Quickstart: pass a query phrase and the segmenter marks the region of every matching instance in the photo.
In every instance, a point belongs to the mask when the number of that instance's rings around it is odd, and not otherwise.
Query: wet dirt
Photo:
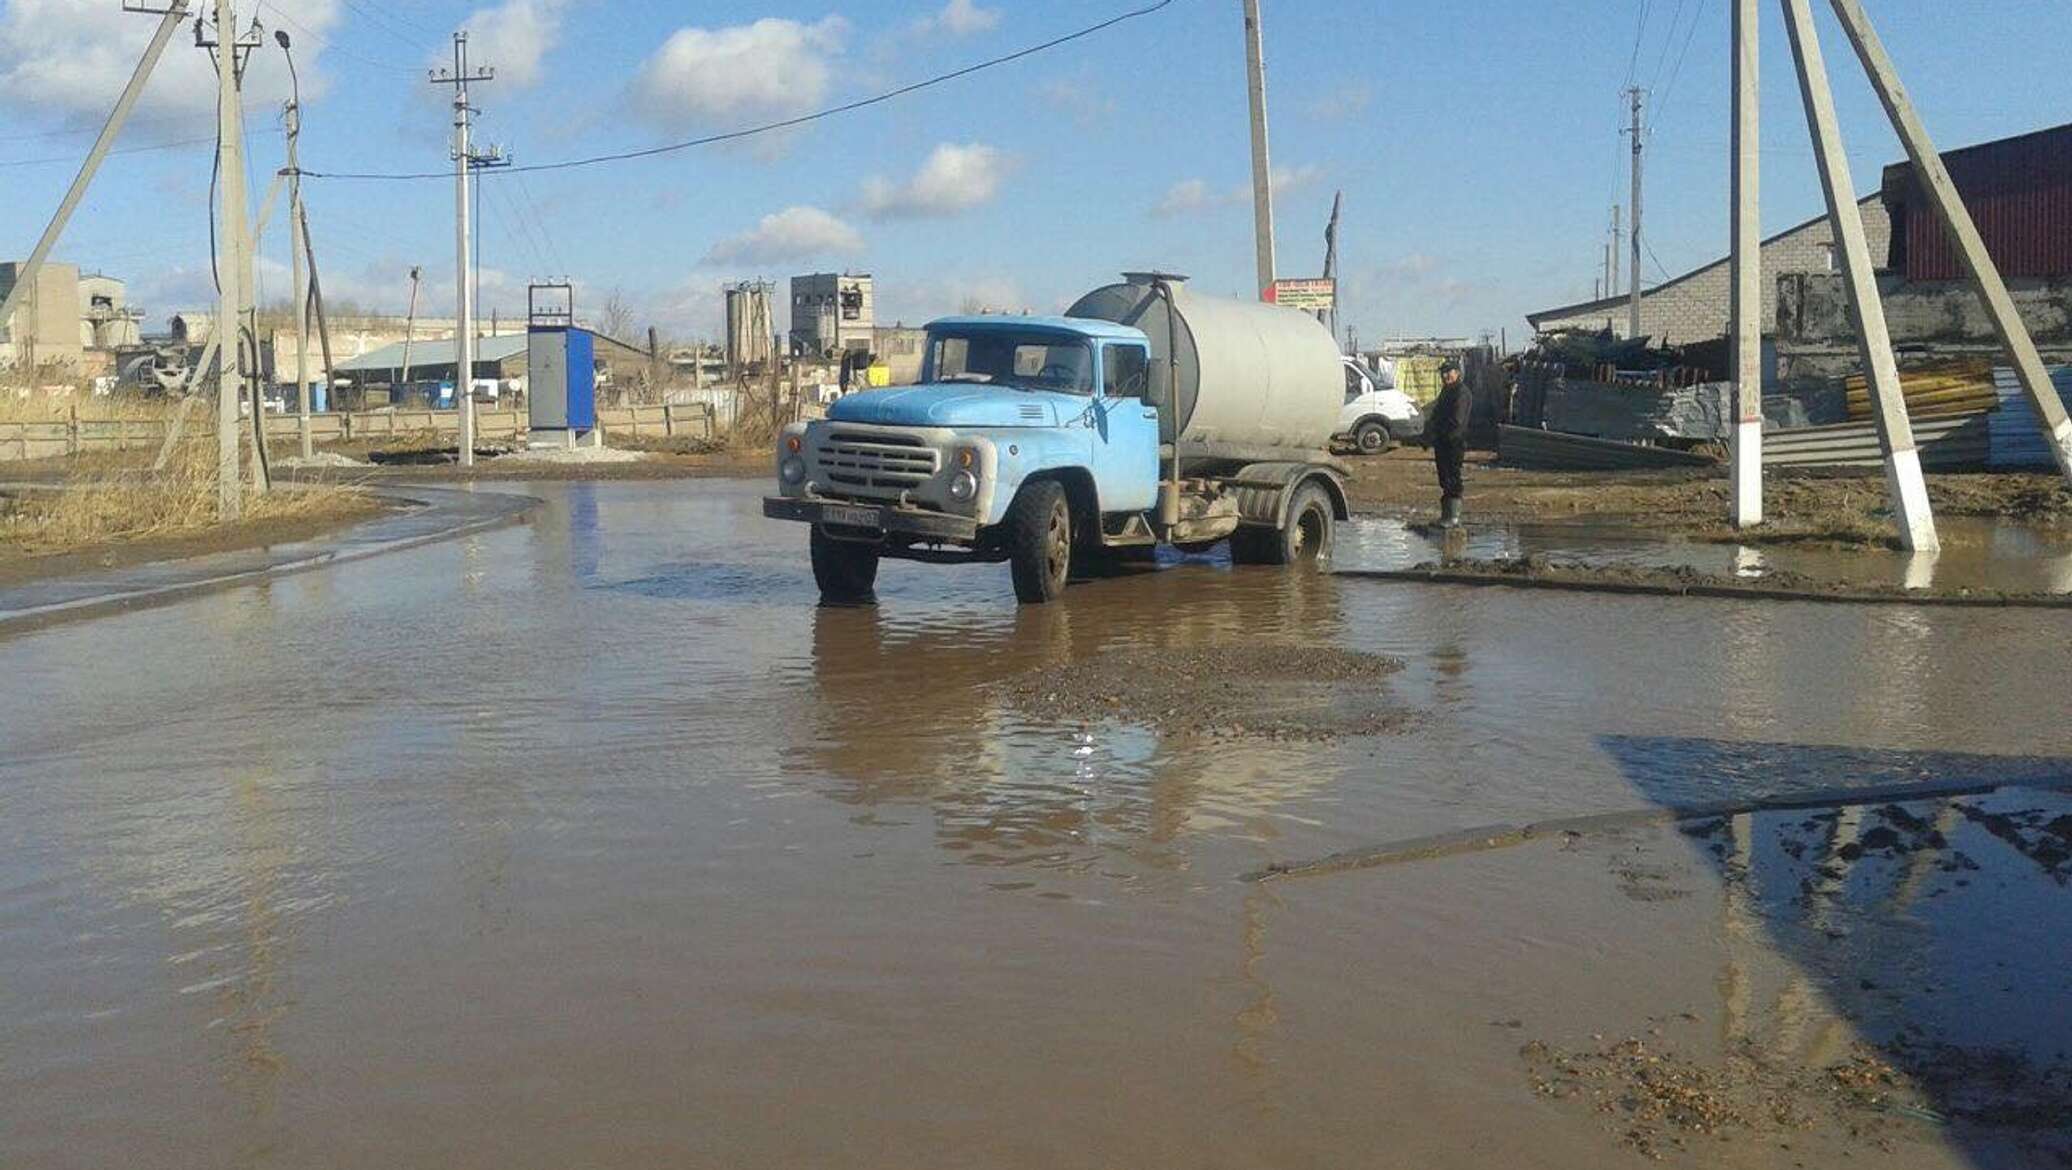
[[[1823,544],[1842,549],[1890,549],[1895,540],[1882,473],[1875,469],[1770,469],[1766,475],[1764,530],[1739,533],[1723,524],[1731,509],[1731,489],[1722,471],[1549,472],[1504,468],[1489,453],[1476,453],[1468,464],[1466,510],[1471,519],[1545,523],[1572,520],[1610,521],[1694,540],[1726,540],[1749,544]],[[2072,493],[2056,475],[2032,474],[1928,475],[1931,504],[1938,517],[2000,520],[2049,530],[2072,531]],[[1427,517],[1436,511],[1436,483],[1428,451],[1404,447],[1383,457],[1349,459],[1351,500],[1355,510],[1397,517]]]
[[[394,506],[372,496],[318,516],[277,517],[179,534],[99,542],[58,552],[30,552],[0,539],[0,586],[10,586],[104,569],[116,569],[309,540],[392,512]],[[0,491],[0,524],[4,524],[8,496]]]
[[[1529,1039],[1585,1053],[1632,1034],[1701,1068],[1723,1068],[1737,1042],[1824,1072],[1856,1049],[1965,1054],[1956,1084],[1889,1059],[1951,1124],[1902,1129],[1889,1151],[1836,1127],[1662,1152],[1687,1167],[1875,1164],[1909,1170],[2040,1166],[2068,1126],[1958,1117],[1973,1085],[2005,1104],[2002,1054],[2046,1076],[2072,1047],[2072,906],[2056,858],[2072,803],[2024,793],[1893,805],[1927,831],[1882,812],[1754,814],[1692,833],[1638,830],[1283,883],[1238,880],[1270,863],[1473,826],[1798,790],[2063,774],[2072,755],[2064,714],[2062,617],[2053,613],[1716,602],[1393,585],[1172,557],[1148,572],[1074,585],[1055,606],[1015,607],[1006,567],[884,566],[873,608],[819,609],[799,530],[761,518],[756,480],[523,484],[546,502],[531,524],[0,641],[0,1163],[13,1167],[680,1165],[1094,1167],[1356,1165],[1589,1169],[1638,1160],[1589,1103],[1535,1095],[1518,1051]],[[1005,691],[1049,671],[1257,645],[1301,648],[1416,719],[1386,736],[1223,736],[1025,708]]]
[[[1170,650],[1109,650],[1090,658],[1040,669],[1007,681],[1001,689],[1008,702],[1032,716],[1054,722],[1090,724],[1113,721],[1151,728],[1159,733],[1213,738],[1236,737],[1315,741],[1384,734],[1404,729],[1414,716],[1391,702],[1381,681],[1403,668],[1403,662],[1378,655],[1327,647],[1245,642]]]

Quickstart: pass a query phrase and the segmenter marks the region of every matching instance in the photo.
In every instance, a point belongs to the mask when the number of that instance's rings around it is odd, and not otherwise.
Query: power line
[[[1675,91],[1676,85],[1700,24],[1706,12],[1709,0],[1699,0],[1698,8],[1694,14],[1693,22],[1688,32],[1666,86],[1657,102],[1655,123],[1659,125],[1663,117],[1664,111],[1670,97]]]
[[[513,173],[559,171],[648,158],[724,142],[734,141],[790,128],[866,108],[1041,53],[1096,34],[1114,26],[1158,12],[1172,5],[1176,0],[1158,1],[1065,35],[1023,49],[861,99],[809,113],[756,126],[648,148],[559,161],[506,168]],[[332,172],[304,170],[302,176],[319,179],[374,181],[445,180],[452,176],[444,171],[384,173],[374,172]]]
[[[1629,62],[1629,68],[1626,80],[1626,88],[1633,86],[1637,79],[1637,68],[1651,6],[1650,0],[1641,0],[1636,27],[1634,42]]]

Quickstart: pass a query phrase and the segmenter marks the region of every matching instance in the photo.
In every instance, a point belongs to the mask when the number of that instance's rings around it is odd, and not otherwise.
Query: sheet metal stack
[[[2037,414],[2028,399],[2014,370],[2002,367],[1994,370],[1998,407],[1989,417],[1990,439],[1988,462],[1993,469],[2051,469],[2054,465]],[[2061,399],[2072,409],[2072,366],[2056,366],[2049,370]]]

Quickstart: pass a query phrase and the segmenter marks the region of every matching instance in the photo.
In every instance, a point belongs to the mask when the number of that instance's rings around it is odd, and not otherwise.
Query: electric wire
[[[513,173],[531,173],[568,170],[649,158],[720,143],[745,139],[818,121],[884,103],[920,91],[1051,50],[1170,7],[1176,0],[1157,1],[1050,40],[860,99],[812,112],[749,127],[652,147],[508,168]],[[303,169],[300,174],[305,178],[360,181],[406,181],[451,179],[450,171],[395,172],[347,172]]]

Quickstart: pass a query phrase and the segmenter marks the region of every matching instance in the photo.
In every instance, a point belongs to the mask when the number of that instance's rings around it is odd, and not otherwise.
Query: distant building
[[[1682,345],[1720,338],[1729,330],[1731,313],[1730,259],[1724,258],[1642,291],[1641,334],[1663,344]],[[1833,237],[1828,217],[1824,214],[1776,234],[1762,243],[1764,321],[1775,321],[1778,292],[1777,277],[1796,274],[1827,274],[1836,271]],[[1599,330],[1610,328],[1617,337],[1630,336],[1630,301],[1623,295],[1528,314],[1527,321],[1542,334],[1568,329]],[[1873,257],[1883,257],[1889,246],[1892,225],[1879,195],[1872,195],[1859,203]]]
[[[414,321],[403,315],[362,315],[347,317],[331,317],[328,322],[331,358],[343,368],[346,363],[410,339],[415,351],[434,341],[451,341],[457,330],[456,319],[419,317]],[[289,325],[273,328],[270,338],[281,375],[290,381],[294,380],[299,342],[295,327]],[[477,320],[477,331],[483,336],[522,336],[527,328],[524,319],[497,319]],[[317,319],[310,317],[310,355],[307,366],[313,379],[322,379],[324,349]],[[449,346],[447,362],[454,361]]]
[[[737,376],[767,369],[775,356],[776,336],[774,313],[775,285],[767,281],[744,281],[723,286],[725,321],[724,353],[728,370]]]
[[[870,348],[878,363],[888,368],[890,385],[908,385],[919,381],[923,358],[926,333],[923,329],[894,325],[875,327]]]
[[[520,383],[528,374],[529,338],[524,332],[480,338],[477,342],[472,378],[511,384]],[[403,384],[404,380],[404,346],[399,341],[337,364],[338,377],[360,387]],[[650,356],[646,351],[592,332],[600,387],[636,381],[649,370]],[[457,344],[450,338],[413,342],[409,356],[408,383],[418,384],[454,381],[457,368]]]
[[[88,274],[80,278],[78,294],[81,307],[80,340],[83,348],[110,351],[135,347],[141,343],[141,324],[145,314],[129,305],[124,281],[101,274]]]
[[[871,275],[823,273],[798,276],[791,279],[792,309],[790,340],[794,354],[811,359],[833,358],[846,350],[869,351],[874,339],[874,281]]]
[[[32,368],[60,367],[77,372],[83,365],[80,275],[77,266],[47,262],[41,266],[32,285],[26,289],[9,322],[0,322],[0,366]],[[19,280],[23,265],[15,262],[0,263],[0,299],[10,294]]]

